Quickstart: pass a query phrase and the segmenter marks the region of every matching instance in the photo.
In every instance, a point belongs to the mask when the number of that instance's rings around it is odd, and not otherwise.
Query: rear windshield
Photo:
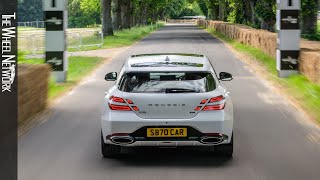
[[[131,72],[127,73],[124,73],[119,82],[119,89],[124,92],[141,93],[202,93],[212,91],[216,88],[216,84],[212,74],[205,72]]]

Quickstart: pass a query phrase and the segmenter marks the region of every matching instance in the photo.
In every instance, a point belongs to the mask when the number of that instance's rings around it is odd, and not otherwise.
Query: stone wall
[[[48,89],[48,81],[50,73],[50,66],[46,64],[33,65],[25,64],[19,64],[18,67],[18,122],[19,124],[33,117],[39,113],[46,109],[47,105]]]
[[[244,25],[228,23],[228,22],[217,21],[205,20],[196,20],[195,23],[199,26],[204,26],[210,29],[210,28],[227,36],[241,43],[260,49],[267,54],[275,58],[276,58],[277,38],[277,34],[268,31],[255,29]],[[312,81],[320,84],[320,42],[313,41],[301,40],[300,47],[301,45],[301,53],[299,59],[299,71]]]

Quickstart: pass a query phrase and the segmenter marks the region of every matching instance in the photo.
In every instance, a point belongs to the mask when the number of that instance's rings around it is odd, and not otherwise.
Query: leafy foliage
[[[206,15],[208,19],[227,21],[234,23],[245,24],[251,26],[255,28],[260,28],[265,29],[270,31],[274,31],[276,20],[276,0],[196,0],[200,7],[202,12]],[[304,37],[310,37],[313,39],[318,39],[319,35],[315,35],[316,29],[316,20],[317,9],[320,9],[319,0],[301,0],[301,4],[302,28],[303,32],[305,32]]]
[[[241,0],[230,0],[229,9],[230,7],[230,12],[228,18],[227,18],[229,22],[236,23],[244,23],[245,21],[243,8],[243,4]]]
[[[301,13],[303,16],[306,15],[312,15],[317,14],[317,9],[320,8],[318,0],[301,0]]]
[[[18,20],[19,22],[38,21],[42,21],[43,19],[42,0],[19,0],[18,3]]]
[[[265,0],[258,0],[254,9],[257,16],[261,22],[261,28],[271,31],[274,31],[274,27],[276,19],[275,14],[276,6],[275,1]]]
[[[173,18],[178,18],[182,16],[199,15],[204,15],[209,19],[227,21],[235,23],[245,24],[257,28],[268,29],[266,30],[274,31],[276,2],[275,0],[155,0],[111,0],[114,2],[118,2],[122,3],[130,1],[130,13],[131,20],[125,24],[125,28],[131,27],[134,25],[144,25],[148,23],[154,22],[159,19]],[[101,0],[68,0],[69,27],[85,27],[96,26],[97,24],[101,24]],[[301,0],[301,15],[303,31],[305,37],[315,37],[316,29],[316,17],[317,12],[320,8],[318,0]],[[18,15],[19,21],[38,21],[43,20],[42,4],[42,0],[19,0],[18,9]],[[124,26],[123,21],[121,26]],[[128,21],[129,17],[125,20]]]
[[[317,36],[317,11],[319,10],[316,10],[320,7],[319,5],[319,1],[317,0],[302,0],[301,5],[302,24],[302,32],[306,38],[311,37],[311,39],[318,39],[320,35],[319,33]]]
[[[192,3],[187,3],[183,9],[178,16],[180,17],[185,16],[193,16],[202,15],[202,12],[198,3],[194,2]]]
[[[97,24],[101,24],[101,9],[100,0],[69,0],[68,3],[68,14],[69,18],[68,22],[70,28],[74,28],[87,27],[93,26]]]

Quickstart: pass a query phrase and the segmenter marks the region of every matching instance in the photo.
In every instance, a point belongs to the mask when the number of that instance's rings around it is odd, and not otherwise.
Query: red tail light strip
[[[218,102],[223,100],[226,98],[224,96],[220,95],[221,96],[214,97],[210,99],[209,103]]]
[[[205,104],[207,101],[207,99],[203,99],[205,100],[202,100],[200,104]]]
[[[111,100],[115,102],[124,103],[125,103],[124,99],[120,97],[112,96],[111,95],[110,100]]]
[[[132,106],[133,110],[135,111],[139,111],[139,108],[136,106]]]
[[[206,106],[201,110],[205,111],[218,110],[223,110],[225,107],[225,103],[224,104],[212,105],[208,105]]]
[[[109,108],[112,110],[127,111],[131,111],[131,108],[128,106],[118,105],[110,104],[109,102]]]
[[[203,106],[198,106],[194,109],[196,111],[200,111],[202,107]]]
[[[114,96],[110,96],[110,98],[109,98],[112,102],[109,103],[109,107],[111,110],[126,111],[131,111],[133,109],[135,111],[139,111],[139,108],[136,106],[130,106],[132,107],[125,105],[120,105],[110,104],[113,102],[123,103],[132,105],[134,104],[132,100],[128,99],[126,99],[126,102],[123,98]]]
[[[127,103],[132,104],[134,104],[133,101],[129,100],[131,99],[126,99]]]
[[[203,109],[202,108],[202,106],[197,106],[194,110],[194,111],[198,111],[202,110],[206,111],[216,110],[220,110],[224,109],[225,103],[224,104],[212,105],[208,105],[203,108]],[[225,99],[226,98],[222,95],[216,97],[210,98],[209,102],[208,103],[208,99],[204,99],[199,103],[201,104],[212,103],[219,102]]]

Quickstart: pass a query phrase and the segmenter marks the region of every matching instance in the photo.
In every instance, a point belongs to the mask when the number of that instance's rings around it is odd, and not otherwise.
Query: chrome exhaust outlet
[[[221,142],[225,140],[224,139],[222,136],[217,136],[219,137],[202,137],[200,140],[201,143],[206,144],[213,144],[213,145],[221,143]]]
[[[134,137],[128,136],[112,136],[111,138],[110,136],[110,140],[114,143],[116,144],[120,144],[124,145],[127,144],[131,144],[136,141],[132,138]]]

